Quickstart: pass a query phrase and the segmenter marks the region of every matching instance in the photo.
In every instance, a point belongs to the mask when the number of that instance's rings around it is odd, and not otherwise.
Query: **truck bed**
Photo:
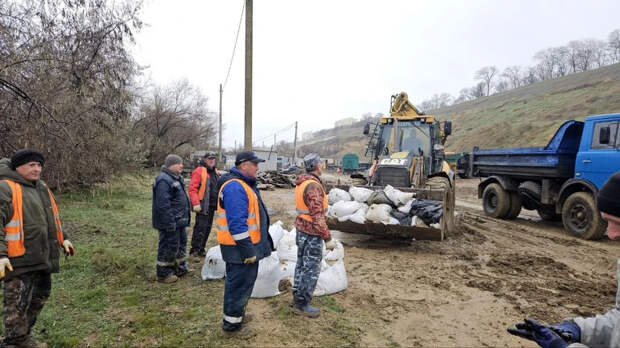
[[[569,178],[573,177],[576,154],[577,154],[584,122],[574,121],[566,121],[558,130],[547,146],[541,147],[529,147],[494,149],[479,149],[475,148],[471,155],[469,165],[472,176],[485,177],[493,175],[507,175],[512,177],[531,178]]]

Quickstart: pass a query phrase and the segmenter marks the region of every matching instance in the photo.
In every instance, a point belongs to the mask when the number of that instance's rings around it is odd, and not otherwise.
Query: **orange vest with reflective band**
[[[217,207],[216,217],[217,239],[219,244],[228,245],[236,245],[235,241],[250,237],[253,244],[257,244],[260,240],[260,218],[258,198],[256,194],[249,185],[246,184],[243,180],[237,179],[232,179],[222,184],[218,196],[219,197]],[[226,185],[233,181],[236,181],[240,183],[246,192],[248,199],[248,216],[247,221],[248,231],[243,233],[232,235],[229,230],[226,215],[226,211],[222,206],[222,191]]]
[[[303,219],[309,221],[313,221],[309,214],[309,210],[304,200],[304,193],[307,186],[312,183],[322,186],[319,182],[313,179],[303,181],[300,185],[297,185],[295,190],[296,208],[299,217]],[[324,213],[327,213],[328,207],[328,199],[324,191],[321,186],[321,190],[323,194],[323,208]]]
[[[25,254],[23,220],[23,202],[22,189],[21,185],[11,180],[4,180],[9,186],[12,192],[12,205],[14,213],[11,219],[5,227],[5,239],[8,245],[8,257],[17,257]],[[61,247],[64,241],[61,222],[57,205],[52,194],[48,187],[48,192],[52,206],[57,232],[57,238]]]
[[[208,173],[207,168],[203,166],[201,166],[201,180],[200,187],[198,193],[198,197],[200,201],[202,201],[204,197],[206,189],[206,185],[207,181],[210,176]],[[217,169],[215,169],[215,173],[218,174]]]

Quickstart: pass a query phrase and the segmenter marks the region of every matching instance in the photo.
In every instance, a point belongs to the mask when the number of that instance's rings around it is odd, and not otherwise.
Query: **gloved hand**
[[[200,205],[194,205],[192,208],[194,212],[199,213],[197,212],[201,212],[202,209]]]
[[[244,264],[250,264],[255,263],[257,258],[256,256],[251,256],[253,257],[245,258],[244,260]]]
[[[331,240],[325,241],[325,247],[326,249],[331,251],[331,250],[335,249],[336,245],[336,244],[333,239],[329,239]]]
[[[577,343],[581,342],[580,333],[581,335],[580,328],[577,324],[572,321],[564,321],[557,325],[552,325],[548,327],[559,335],[563,339],[567,342],[572,343]]]
[[[64,253],[67,255],[74,255],[75,251],[75,250],[72,244],[69,240],[64,240],[62,245],[64,249]]]
[[[538,343],[541,348],[564,348],[568,347],[568,343],[552,330],[550,328],[539,323],[533,319],[525,318],[524,323],[518,323],[515,325],[516,329],[512,328],[508,328],[508,332],[514,335],[534,341]]]
[[[13,271],[12,265],[7,257],[2,257],[4,258],[0,258],[0,279],[1,279],[5,277],[5,272],[8,268],[8,271]]]

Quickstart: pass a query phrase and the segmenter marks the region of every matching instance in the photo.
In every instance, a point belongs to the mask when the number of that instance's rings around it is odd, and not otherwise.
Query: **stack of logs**
[[[296,183],[296,175],[292,174],[285,174],[275,171],[265,171],[263,172],[259,172],[257,176],[258,188],[261,190],[274,190],[276,187],[281,188],[291,188],[295,187]]]

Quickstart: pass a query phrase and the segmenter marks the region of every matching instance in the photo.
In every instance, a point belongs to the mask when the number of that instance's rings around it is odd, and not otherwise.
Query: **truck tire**
[[[538,209],[537,210],[538,214],[541,218],[542,219],[546,221],[561,221],[562,219],[562,215],[558,214],[551,210],[554,208],[548,209],[544,208],[540,208]]]
[[[491,217],[498,218],[502,218],[508,214],[510,207],[510,197],[509,193],[502,188],[499,184],[495,183],[491,183],[484,189],[482,198],[483,200],[483,208],[486,215]]]
[[[606,231],[607,223],[602,217],[596,206],[594,199],[590,193],[584,192],[577,192],[570,195],[563,204],[562,211],[562,219],[565,229],[574,236],[588,240],[600,239]]]
[[[510,199],[510,207],[505,217],[507,219],[515,219],[519,215],[522,208],[522,205],[521,198],[518,192],[514,191],[509,191]]]

